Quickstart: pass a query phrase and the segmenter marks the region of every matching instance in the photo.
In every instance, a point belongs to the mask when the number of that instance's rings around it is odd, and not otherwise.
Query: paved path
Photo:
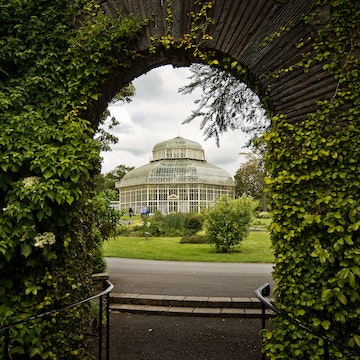
[[[115,286],[113,292],[117,293],[122,292],[141,294],[172,295],[201,296],[251,297],[254,297],[254,290],[266,282],[270,283],[272,290],[274,286],[274,282],[272,278],[272,264],[219,263],[187,262],[159,261],[116,258],[106,258],[110,280]]]
[[[261,323],[259,319],[233,317],[181,316],[168,316],[147,315],[135,313],[119,313],[111,312],[111,360],[125,359],[130,360],[160,360],[164,359],[181,360],[226,360],[230,359],[261,360],[260,346],[261,342],[259,334]],[[115,286],[113,293],[124,292],[128,293],[162,295],[174,296],[181,295],[187,296],[254,297],[254,289],[268,281],[273,289],[272,264],[207,263],[136,260],[117,258],[106,258],[110,280]]]
[[[219,318],[184,316],[164,316],[118,313],[112,313],[111,317],[110,354],[110,360],[243,360],[262,360],[260,351],[261,343],[259,332],[261,328],[261,319]]]

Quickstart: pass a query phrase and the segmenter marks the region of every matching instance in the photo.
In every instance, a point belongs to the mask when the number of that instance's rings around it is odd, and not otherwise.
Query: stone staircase
[[[116,293],[110,293],[110,307],[111,311],[160,315],[180,315],[203,316],[234,317],[260,318],[262,314],[261,302],[256,298],[220,297],[184,296],[156,295],[146,294]],[[272,313],[268,310],[264,311],[268,318]]]

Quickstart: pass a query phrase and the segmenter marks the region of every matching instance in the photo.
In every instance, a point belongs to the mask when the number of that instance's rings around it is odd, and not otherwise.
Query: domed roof
[[[120,182],[120,188],[130,186],[145,184],[168,183],[195,183],[210,184],[234,186],[234,182],[231,176],[224,170],[218,167],[205,162],[188,159],[183,159],[181,160],[164,160],[150,163],[135,169],[126,174]]]
[[[165,149],[188,148],[204,151],[203,150],[202,146],[198,143],[194,141],[183,138],[178,136],[172,139],[161,142],[157,144],[153,147],[153,152]]]
[[[234,186],[234,181],[231,176],[224,170],[206,162],[203,148],[197,142],[181,138],[176,136],[176,138],[162,142],[154,146],[153,151],[153,159],[150,163],[135,169],[126,174],[117,186],[121,188],[135,185],[165,183],[197,183],[219,185]]]
[[[152,161],[156,161],[164,159],[176,159],[183,158],[205,161],[205,154],[203,149],[201,145],[197,142],[179,137],[175,137],[175,138],[161,142],[157,144],[153,147],[153,157]]]

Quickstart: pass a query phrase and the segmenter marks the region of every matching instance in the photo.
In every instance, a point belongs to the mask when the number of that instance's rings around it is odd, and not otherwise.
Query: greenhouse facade
[[[132,208],[135,214],[139,214],[141,209],[146,206],[152,214],[157,210],[165,214],[173,212],[198,213],[202,210],[212,206],[217,198],[224,195],[234,198],[235,190],[235,183],[231,176],[224,170],[207,162],[203,148],[199,143],[179,137],[161,142],[154,146],[150,163],[135,169],[126,174],[121,181],[116,183],[119,193],[120,210]]]

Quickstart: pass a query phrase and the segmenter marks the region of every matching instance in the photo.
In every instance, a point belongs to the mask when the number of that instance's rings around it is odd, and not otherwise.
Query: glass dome
[[[161,160],[166,159],[189,159],[205,161],[205,154],[203,149],[199,143],[179,137],[165,141],[164,141],[154,146],[153,151],[153,161]]]
[[[200,212],[201,208],[212,206],[216,198],[222,195],[234,196],[235,183],[231,176],[224,170],[206,162],[204,150],[199,143],[179,137],[156,144],[153,149],[150,163],[135,169],[126,174],[116,185],[120,193],[120,208],[132,208],[137,214],[144,205],[149,207],[151,212],[158,210],[164,213],[175,212]]]

